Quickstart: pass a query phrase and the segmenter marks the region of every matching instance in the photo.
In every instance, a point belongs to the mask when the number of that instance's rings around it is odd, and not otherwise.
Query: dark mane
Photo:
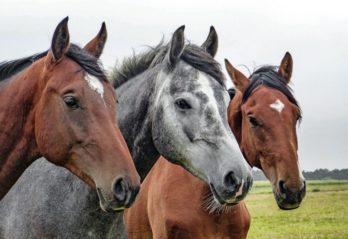
[[[32,64],[34,62],[39,59],[40,59],[46,55],[48,51],[46,51],[41,53],[15,60],[1,62],[0,65],[0,81],[4,80],[12,76],[21,71]]]
[[[249,78],[250,82],[243,93],[242,102],[243,103],[247,100],[252,93],[258,86],[263,85],[270,88],[278,90],[284,94],[288,98],[290,102],[297,106],[300,110],[300,114],[301,110],[299,105],[292,92],[292,90],[288,85],[283,77],[279,75],[277,71],[276,71],[278,67],[274,66],[262,66],[253,72]],[[301,119],[301,114],[300,116]]]
[[[132,56],[127,57],[123,59],[122,63],[118,66],[117,64],[112,71],[110,77],[114,87],[116,88],[118,87],[130,79],[142,73],[148,69],[156,56],[162,54],[164,49],[162,40],[157,46],[151,48],[147,51],[136,54],[133,52]]]
[[[96,77],[101,80],[103,81],[107,81],[107,78],[104,72],[104,70],[99,60],[95,57],[84,50],[78,46],[74,44],[71,44],[69,49],[67,53],[66,54],[67,57],[74,61],[79,65],[89,74]]]
[[[74,61],[79,65],[89,74],[94,76],[101,80],[107,80],[103,69],[97,58],[89,54],[85,51],[76,45],[75,44],[71,44],[67,53],[66,54],[67,57]],[[41,53],[35,54],[31,56],[15,60],[9,61],[5,61],[0,63],[0,82],[10,77],[23,70],[29,66],[34,62],[42,58],[47,55],[48,51],[46,51]]]
[[[111,74],[111,79],[115,88],[117,88],[130,79],[142,73],[148,69],[153,67],[163,62],[170,47],[170,44],[163,44],[162,40],[157,46],[153,47],[146,51],[138,54],[133,54],[132,56],[125,58],[120,66],[115,66]],[[225,86],[225,81],[224,76],[221,70],[220,64],[210,55],[202,48],[196,45],[192,44],[187,44],[180,58],[185,62],[196,69],[205,73],[211,76],[218,81],[221,85]]]

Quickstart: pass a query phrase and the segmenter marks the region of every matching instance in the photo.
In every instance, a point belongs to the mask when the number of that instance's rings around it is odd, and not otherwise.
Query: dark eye
[[[76,98],[73,96],[65,96],[63,99],[66,105],[70,108],[75,109],[79,108],[78,102]]]
[[[247,118],[248,116],[248,120],[251,126],[251,127],[256,128],[256,127],[260,127],[261,125],[256,118],[252,115],[248,115]]]
[[[230,99],[231,101],[234,97],[236,93],[235,89],[233,88],[227,90],[230,97]]]
[[[184,99],[177,99],[175,102],[175,104],[178,108],[186,110],[186,109],[190,109],[192,108],[188,102]]]

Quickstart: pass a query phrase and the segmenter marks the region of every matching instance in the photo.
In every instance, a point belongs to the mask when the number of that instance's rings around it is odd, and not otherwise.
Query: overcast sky
[[[245,64],[251,69],[262,64],[279,64],[286,50],[292,54],[294,62],[293,82],[292,86],[303,110],[304,118],[298,130],[300,162],[304,170],[312,170],[316,168],[348,168],[348,146],[347,142],[348,124],[348,110],[346,104],[348,97],[348,78],[346,77],[348,68],[348,25],[347,2],[338,0],[322,1],[297,0],[287,1],[231,1],[179,0],[173,1],[155,0],[137,1],[125,0],[95,1],[59,0],[54,1],[44,0],[21,1],[15,0],[0,0],[0,61],[22,57],[48,49],[55,27],[65,16],[69,16],[69,28],[72,42],[84,45],[98,32],[102,21],[106,21],[109,37],[102,59],[105,69],[110,68],[117,60],[132,53],[132,49],[139,51],[143,50],[145,45],[156,45],[164,34],[167,40],[177,27],[186,24],[185,34],[187,39],[198,44],[204,41],[211,25],[215,26],[219,36],[219,49],[216,59],[223,64],[223,58],[228,58],[234,65]],[[242,66],[241,71],[248,73]]]

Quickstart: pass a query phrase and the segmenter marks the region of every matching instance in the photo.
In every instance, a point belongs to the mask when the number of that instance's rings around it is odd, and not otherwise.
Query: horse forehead
[[[283,102],[279,99],[276,99],[273,103],[269,105],[271,109],[272,109],[278,112],[279,113],[281,113],[283,110],[285,106]]]
[[[206,109],[205,112],[208,114],[218,114],[215,116],[219,118],[221,117],[223,118],[226,113],[228,101],[228,96],[227,91],[226,91],[215,80],[203,73],[198,73],[197,85],[198,85],[196,93],[196,95],[202,99],[203,99],[202,103],[202,107]]]
[[[170,85],[170,90],[172,94],[176,93],[177,92],[187,91],[192,92],[197,89],[199,85],[197,81],[198,77],[198,70],[195,69],[187,64],[180,64],[175,70],[172,74],[172,77]]]
[[[275,89],[273,89],[266,87],[260,87],[256,89],[255,89],[248,99],[247,102],[255,102],[255,104],[260,105],[263,107],[267,107],[279,112],[283,110],[290,103],[287,97],[281,92]]]
[[[86,74],[84,78],[87,83],[88,87],[92,90],[96,92],[103,100],[104,98],[104,87],[101,81],[96,77],[89,74]]]
[[[228,101],[228,97],[227,93],[221,85],[214,79],[210,76],[196,69],[188,64],[184,62],[180,62],[173,73],[171,82],[170,83],[170,94],[174,95],[173,94],[185,92],[190,92],[194,94],[203,100],[202,103],[212,103],[220,107],[225,106]]]

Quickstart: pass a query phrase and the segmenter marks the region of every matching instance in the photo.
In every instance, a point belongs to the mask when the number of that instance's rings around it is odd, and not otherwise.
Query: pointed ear
[[[202,45],[201,47],[205,49],[207,53],[208,52],[213,58],[216,55],[218,47],[218,36],[214,27],[212,25],[210,28],[210,31],[206,40]]]
[[[279,67],[278,73],[285,79],[286,83],[289,83],[291,78],[293,67],[293,62],[291,54],[288,52],[286,52],[285,56],[283,58]]]
[[[180,27],[174,32],[174,33],[172,37],[170,49],[169,54],[169,61],[171,65],[174,65],[178,60],[183,51],[185,42],[184,31],[185,27],[184,25]]]
[[[53,59],[51,59],[51,62],[56,62],[60,60],[68,50],[69,48],[69,39],[68,22],[69,18],[67,17],[66,17],[59,23],[55,30],[52,40],[50,53],[48,54],[52,53],[53,57]]]
[[[233,66],[226,58],[225,60],[225,66],[228,73],[232,81],[235,86],[239,91],[244,92],[245,89],[249,83],[249,80],[245,75],[235,68]]]
[[[105,22],[103,22],[100,30],[95,38],[94,38],[88,43],[84,46],[84,49],[91,54],[98,58],[100,57],[103,51],[107,38],[107,33],[106,26]]]

